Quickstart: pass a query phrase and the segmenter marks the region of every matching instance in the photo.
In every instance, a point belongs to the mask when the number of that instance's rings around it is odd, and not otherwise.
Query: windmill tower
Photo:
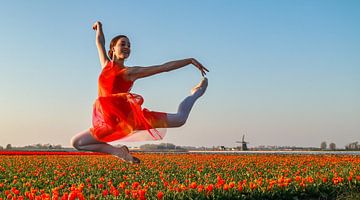
[[[245,135],[243,135],[242,140],[243,141],[236,141],[236,143],[241,143],[240,149],[241,151],[245,151],[248,150],[247,145],[248,141],[247,143],[244,139]]]

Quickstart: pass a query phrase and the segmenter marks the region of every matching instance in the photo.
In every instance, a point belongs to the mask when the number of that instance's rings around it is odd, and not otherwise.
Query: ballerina
[[[107,55],[105,48],[105,39],[102,28],[102,23],[98,21],[94,23],[93,28],[96,32],[96,43],[102,70],[99,76],[98,83],[98,97],[95,102],[93,108],[92,127],[75,135],[71,140],[73,147],[79,150],[98,152],[111,154],[124,161],[131,163],[140,163],[139,159],[131,155],[127,146],[116,147],[107,143],[114,141],[131,141],[160,140],[164,137],[164,133],[158,129],[179,127],[184,125],[194,104],[198,98],[202,96],[206,90],[208,84],[208,80],[205,76],[208,71],[200,62],[193,58],[173,61],[158,65],[146,67],[138,67],[140,66],[129,67],[124,65],[124,61],[130,56],[131,49],[128,37],[124,35],[119,35],[113,38],[110,43],[110,48]],[[142,96],[130,92],[133,84],[136,80],[164,72],[167,72],[187,66],[191,64],[199,69],[203,78],[198,85],[191,90],[191,94],[180,103],[177,113],[168,113],[151,111],[145,108],[142,108],[143,100]]]

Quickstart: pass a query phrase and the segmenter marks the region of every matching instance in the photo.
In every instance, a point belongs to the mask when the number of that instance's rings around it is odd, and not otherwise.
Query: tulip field
[[[68,199],[295,199],[335,199],[341,195],[354,193],[358,194],[360,190],[360,156],[348,155],[288,155],[266,154],[244,154],[240,155],[212,154],[166,154],[134,153],[142,162],[138,165],[125,163],[110,155],[89,153],[45,152],[11,152],[5,151],[0,153],[0,200],[11,199],[49,199],[53,200]]]

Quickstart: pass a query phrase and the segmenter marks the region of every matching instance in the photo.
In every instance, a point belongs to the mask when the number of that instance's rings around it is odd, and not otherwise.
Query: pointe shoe
[[[140,164],[141,160],[140,162],[140,158],[139,160],[138,158],[131,155],[129,150],[127,146],[123,145],[125,146],[123,146],[119,148],[124,148],[130,155],[132,158],[133,159],[127,162],[129,162],[133,164]]]
[[[114,156],[122,160],[123,161],[134,164],[140,164],[140,159],[137,158],[131,155],[127,146],[123,145],[125,146],[122,146],[117,149],[121,150],[116,154],[114,154]]]
[[[208,85],[208,79],[205,77],[204,77],[199,84],[194,87],[191,91],[191,94],[194,95],[194,94],[199,92],[199,96],[202,96],[205,92]]]

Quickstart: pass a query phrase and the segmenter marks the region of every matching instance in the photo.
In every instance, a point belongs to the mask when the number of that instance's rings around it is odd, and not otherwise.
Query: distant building
[[[239,150],[243,151],[247,151],[248,150],[247,143],[249,143],[244,140],[245,135],[243,135],[242,140],[243,141],[236,141],[236,143],[240,143],[241,145],[239,148]]]

